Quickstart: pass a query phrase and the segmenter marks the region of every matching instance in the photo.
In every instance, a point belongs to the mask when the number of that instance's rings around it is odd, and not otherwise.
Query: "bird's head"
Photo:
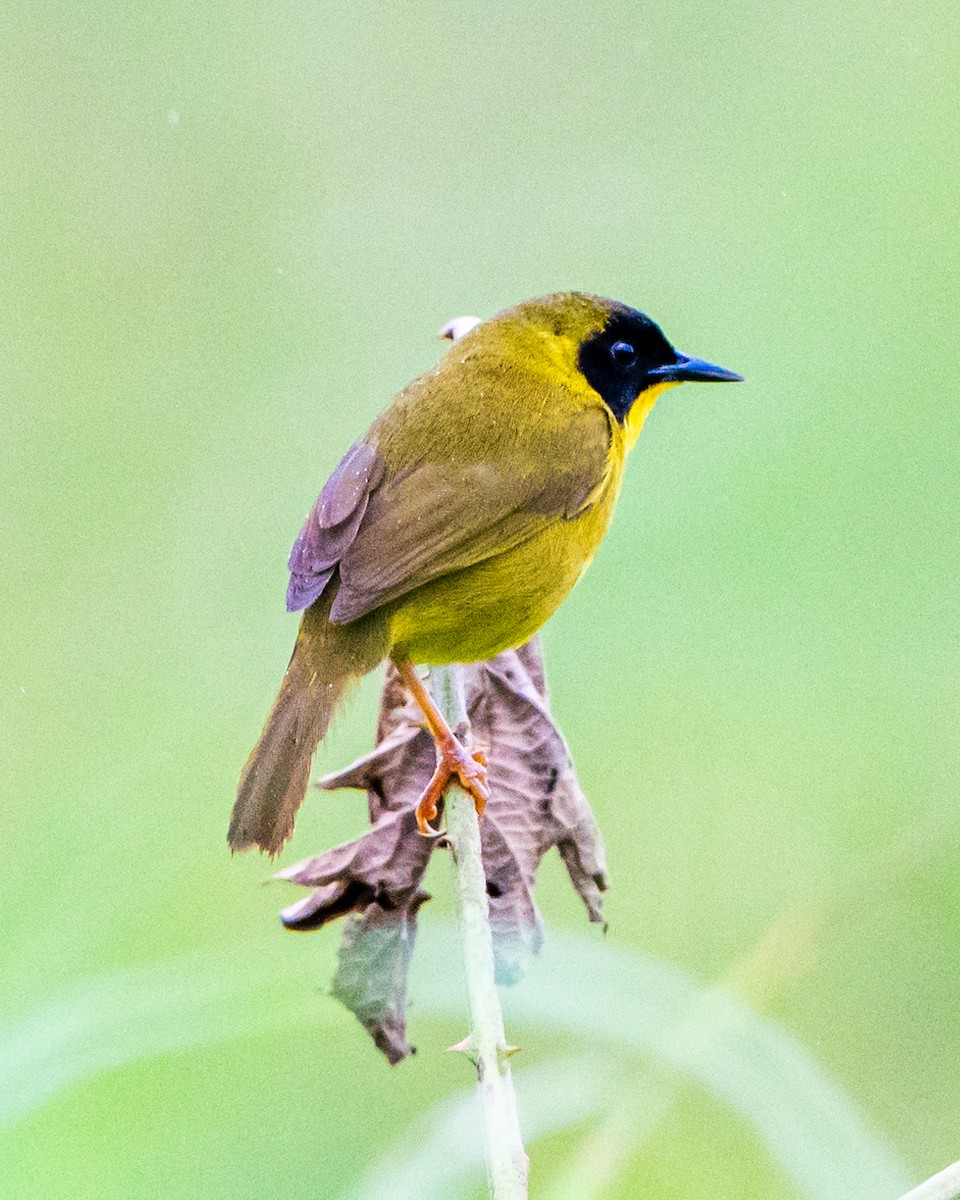
[[[500,326],[500,338],[509,332],[530,356],[552,366],[566,380],[577,380],[582,388],[600,397],[632,443],[647,412],[665,389],[687,381],[718,382],[742,381],[741,375],[675,349],[655,322],[645,314],[622,303],[595,296],[572,292],[560,293],[524,302],[503,312],[480,326]]]

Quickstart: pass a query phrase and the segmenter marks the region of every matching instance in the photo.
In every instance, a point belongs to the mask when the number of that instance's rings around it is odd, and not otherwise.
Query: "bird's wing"
[[[512,455],[471,463],[422,461],[403,473],[390,469],[370,442],[353,447],[327,482],[297,541],[290,559],[291,578],[287,607],[303,608],[318,597],[337,569],[340,583],[330,618],[337,622],[349,622],[435,578],[511,549],[555,520],[571,518],[584,509],[603,488],[609,465],[610,427],[601,409],[575,410],[566,428],[543,434],[527,471],[518,476]]]
[[[371,493],[376,489],[383,475],[383,461],[373,445],[364,440],[351,447],[327,481],[309,514],[292,548],[288,562],[290,574],[286,602],[289,612],[306,608],[320,596],[337,568],[341,558],[355,538],[366,511]]]

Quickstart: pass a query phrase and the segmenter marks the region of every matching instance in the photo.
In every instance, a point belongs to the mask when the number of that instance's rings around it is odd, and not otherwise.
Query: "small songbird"
[[[475,326],[429,371],[409,384],[346,454],[328,480],[294,544],[289,561],[288,610],[304,610],[293,654],[275,704],[240,779],[227,841],[234,852],[256,845],[273,856],[283,847],[306,792],[313,756],[348,685],[389,657],[420,707],[437,746],[437,769],[416,810],[420,831],[428,835],[445,787],[455,776],[481,812],[488,793],[484,756],[461,745],[434,704],[413,666],[484,660],[526,641],[545,623],[586,569],[606,532],[619,494],[625,459],[655,401],[666,389],[686,381],[740,381],[741,375],[676,351],[651,318],[622,304],[587,294],[561,293],[525,302]]]

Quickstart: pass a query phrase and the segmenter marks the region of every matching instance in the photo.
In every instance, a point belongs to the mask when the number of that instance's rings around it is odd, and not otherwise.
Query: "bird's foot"
[[[487,762],[485,753],[480,750],[470,751],[453,735],[448,739],[437,740],[437,767],[417,806],[416,817],[420,834],[426,837],[440,837],[443,831],[435,829],[431,823],[436,819],[440,800],[451,782],[456,781],[473,800],[478,818],[482,813],[489,795],[487,780]]]

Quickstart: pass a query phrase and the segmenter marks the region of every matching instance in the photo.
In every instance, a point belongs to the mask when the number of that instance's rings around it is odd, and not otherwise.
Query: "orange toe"
[[[437,767],[417,806],[416,815],[419,831],[423,836],[436,837],[440,832],[433,827],[432,822],[436,819],[439,802],[451,781],[456,780],[465,792],[472,797],[478,817],[482,814],[489,795],[489,789],[487,781],[486,756],[483,751],[470,752],[456,738],[451,737],[449,742],[445,739],[437,744]]]

